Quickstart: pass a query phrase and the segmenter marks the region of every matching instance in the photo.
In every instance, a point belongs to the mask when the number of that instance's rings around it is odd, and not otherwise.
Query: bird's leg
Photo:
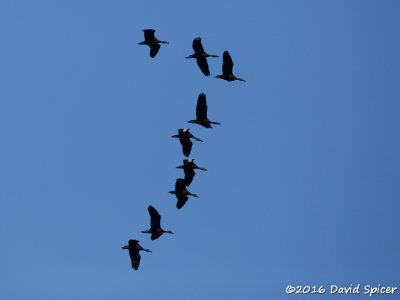
[[[175,233],[169,230],[167,230],[162,232],[166,233],[173,234]]]
[[[186,190],[187,191],[183,191],[183,194],[191,196],[198,198],[200,197],[196,194],[193,194]]]
[[[153,252],[151,250],[142,248],[140,245],[137,245],[137,250],[142,250],[148,252]]]
[[[245,82],[247,81],[242,78],[235,78],[239,81]]]
[[[222,124],[218,122],[216,122],[210,121],[211,124],[220,125]]]
[[[201,169],[199,170],[207,171],[207,169],[198,167],[197,165],[193,163],[193,169]]]
[[[198,141],[202,142],[204,141],[196,137],[191,134],[188,136],[191,138],[193,138]]]

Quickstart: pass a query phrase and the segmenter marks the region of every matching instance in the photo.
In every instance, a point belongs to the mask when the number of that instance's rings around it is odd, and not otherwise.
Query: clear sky
[[[329,299],[330,295],[285,295],[286,285],[386,285],[399,287],[400,247],[400,139],[400,58],[400,1],[339,0],[219,1],[206,0],[192,3],[185,1],[21,1],[0,2],[0,201],[0,299]],[[199,199],[191,198],[183,209],[176,210],[176,197],[167,193],[184,173],[176,168],[184,159],[179,142],[170,137],[186,126],[205,143],[194,142],[191,157],[209,172],[198,172],[189,190],[200,195]],[[192,52],[192,39],[201,36],[205,50],[221,57],[208,59],[212,76],[203,77],[194,60],[184,59]],[[202,91],[207,94],[210,119],[221,122],[221,126],[208,129],[185,122],[194,118],[197,98]],[[147,207],[150,203],[162,214],[162,226],[175,232],[154,241],[140,231],[150,228]],[[128,252],[120,248],[130,239],[137,239],[154,253],[143,253],[139,271],[131,270]],[[136,45],[143,41],[143,28],[155,28],[158,39],[170,41],[170,45],[163,45],[155,59],[149,58],[149,47]],[[229,50],[235,64],[234,73],[248,82],[227,82],[212,77],[221,73],[223,50]],[[372,299],[398,299],[398,296],[376,296]],[[355,299],[355,296],[337,296],[338,299]]]

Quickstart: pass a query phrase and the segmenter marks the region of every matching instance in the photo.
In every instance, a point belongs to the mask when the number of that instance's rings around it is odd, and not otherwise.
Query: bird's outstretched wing
[[[155,35],[154,34],[155,30],[153,29],[144,29],[143,31],[144,33],[145,41],[147,41],[147,42],[152,40],[155,39]]]
[[[176,204],[177,209],[181,209],[184,206],[188,199],[188,196],[182,194],[178,196],[177,195],[178,200],[177,205]]]
[[[203,93],[201,93],[198,98],[197,104],[196,107],[196,117],[198,121],[202,120],[207,119],[207,110],[206,95]]]
[[[182,146],[183,150],[183,154],[187,157],[190,155],[192,146],[194,144],[189,140],[191,139],[186,139],[183,141],[181,141]]]
[[[184,182],[185,180],[185,185],[188,186],[190,185],[193,180],[193,179],[195,175],[195,171],[191,168],[185,168],[184,171],[185,175]]]
[[[204,53],[204,50],[201,42],[201,38],[199,37],[198,37],[193,40],[193,42],[192,47],[196,54],[200,54]]]
[[[160,48],[160,45],[156,43],[151,43],[153,44],[149,45],[150,49],[150,57],[153,58],[156,56]]]
[[[159,233],[152,233],[151,238],[151,240],[155,240],[161,236],[161,234]]]
[[[198,57],[196,60],[198,65],[202,72],[205,76],[209,76],[210,74],[208,63],[206,58],[204,57]]]
[[[151,228],[158,228],[160,227],[160,223],[161,217],[159,213],[157,211],[153,206],[149,206],[148,209],[151,219]]]
[[[135,270],[138,270],[140,262],[141,257],[138,250],[136,248],[134,249],[129,249],[129,253],[131,261],[132,268]]]
[[[222,70],[224,75],[227,75],[232,74],[233,70],[233,65],[234,65],[230,55],[228,51],[225,51],[223,54],[223,61]]]

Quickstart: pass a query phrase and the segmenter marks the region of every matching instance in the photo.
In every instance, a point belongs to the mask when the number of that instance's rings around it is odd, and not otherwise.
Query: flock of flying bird
[[[199,197],[197,194],[193,194],[188,191],[186,187],[190,185],[195,175],[195,169],[206,171],[206,169],[198,167],[194,162],[194,159],[185,159],[182,166],[176,167],[184,170],[184,179],[180,178],[176,180],[175,190],[168,193],[174,194],[178,200],[176,206],[180,210],[188,200],[188,196]],[[204,50],[201,42],[201,38],[194,38],[192,46],[195,53],[185,58],[195,58],[200,69],[205,76],[210,76],[209,67],[207,61],[207,57],[219,57],[216,55],[207,54]],[[219,122],[210,121],[207,116],[207,110],[206,95],[202,92],[198,98],[196,109],[196,119],[188,121],[188,123],[198,124],[206,128],[212,128],[210,124],[220,125]],[[174,234],[172,231],[162,229],[160,224],[161,216],[153,206],[149,206],[148,211],[150,215],[150,229],[141,232],[151,234],[151,240],[157,239],[164,233]],[[233,62],[228,51],[224,51],[223,56],[222,75],[218,75],[214,77],[230,81],[246,81],[242,78],[237,78],[233,73]],[[128,245],[121,248],[129,250],[132,268],[138,270],[141,258],[139,251],[151,252],[151,250],[141,247],[138,240],[129,240]],[[160,44],[168,44],[168,42],[158,40],[154,35],[155,30],[151,29],[145,29],[144,32],[145,41],[138,43],[140,45],[148,45],[150,48],[150,57],[154,58],[157,54],[160,48]],[[192,146],[191,137],[197,141],[202,142],[202,140],[192,135],[188,129],[179,129],[177,135],[171,136],[174,138],[179,138],[184,156],[189,157]]]

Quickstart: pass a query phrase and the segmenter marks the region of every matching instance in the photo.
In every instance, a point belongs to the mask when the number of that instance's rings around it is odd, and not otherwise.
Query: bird
[[[175,135],[171,137],[174,138],[179,138],[181,144],[183,149],[183,154],[187,157],[189,156],[191,151],[192,145],[190,138],[193,138],[198,141],[203,142],[202,140],[193,136],[189,131],[191,129],[186,128],[184,129],[179,129],[178,131],[178,135]]]
[[[141,257],[139,253],[141,250],[148,252],[152,252],[151,250],[142,248],[139,244],[139,241],[137,240],[129,240],[128,243],[128,245],[122,247],[122,249],[126,249],[129,250],[129,253],[131,261],[132,268],[135,270],[138,270],[140,262]]]
[[[175,191],[169,191],[170,194],[175,194],[178,200],[177,205],[176,204],[177,209],[181,209],[185,204],[187,202],[188,198],[189,195],[194,197],[199,198],[200,197],[196,194],[193,194],[189,192],[186,188],[184,179],[180,178],[176,180],[175,189]]]
[[[156,38],[155,38],[154,34],[155,30],[153,29],[144,29],[143,31],[144,33],[145,41],[138,43],[138,45],[148,45],[150,48],[150,57],[153,58],[156,56],[161,46],[159,45],[160,43],[165,44],[169,44],[169,42],[165,41],[161,41]]]
[[[230,55],[228,51],[225,51],[223,54],[223,60],[222,71],[223,73],[224,74],[215,76],[215,78],[218,78],[223,79],[228,81],[232,81],[237,80],[245,82],[246,81],[242,78],[238,78],[234,75],[233,74],[233,65],[234,65]]]
[[[174,234],[173,233],[173,232],[169,230],[165,230],[161,228],[160,224],[161,218],[160,214],[157,211],[153,206],[149,206],[148,209],[150,215],[151,221],[151,228],[148,230],[142,231],[142,233],[151,233],[151,240],[154,240],[158,238],[164,233]]]
[[[211,55],[206,53],[203,48],[200,37],[198,37],[193,40],[192,46],[195,53],[186,57],[187,58],[196,58],[197,63],[202,72],[205,76],[209,76],[211,74],[210,73],[207,61],[207,57],[220,57],[216,55]]]
[[[185,185],[188,186],[190,185],[195,175],[195,173],[194,169],[199,169],[205,171],[207,171],[207,169],[198,167],[194,162],[194,159],[186,159],[182,162],[185,163],[181,166],[176,167],[176,168],[185,170],[184,171],[185,175],[184,182],[185,180]]]
[[[211,128],[213,127],[209,124],[221,125],[221,123],[217,122],[213,122],[208,119],[207,116],[207,109],[206,95],[203,93],[201,93],[198,98],[197,102],[196,111],[196,120],[191,120],[187,122],[190,123],[198,124],[206,128]]]

